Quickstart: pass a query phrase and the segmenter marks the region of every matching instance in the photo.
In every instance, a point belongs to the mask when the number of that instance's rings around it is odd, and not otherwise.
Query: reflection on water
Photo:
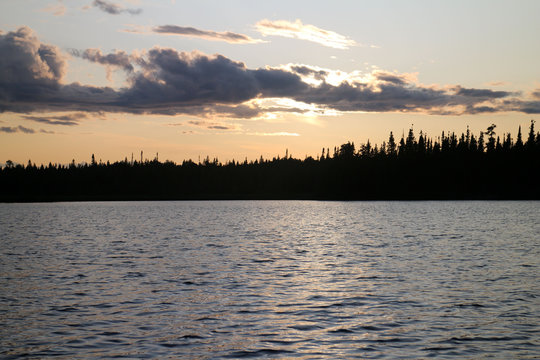
[[[168,202],[0,204],[0,357],[8,359],[21,357],[134,358],[288,358],[325,359],[348,358],[537,358],[539,354],[540,308],[539,264],[540,202],[331,202],[227,201],[221,202]]]

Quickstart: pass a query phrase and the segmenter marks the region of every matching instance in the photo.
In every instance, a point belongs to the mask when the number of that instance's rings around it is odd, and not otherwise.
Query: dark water
[[[523,359],[540,357],[540,202],[247,202],[149,202],[109,203],[0,204],[0,358],[186,358],[191,359],[258,358],[340,359],[357,358],[473,358]]]

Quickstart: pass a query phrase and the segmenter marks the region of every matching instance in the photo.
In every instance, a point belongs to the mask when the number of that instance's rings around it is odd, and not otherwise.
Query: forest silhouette
[[[397,141],[391,131],[388,141],[376,146],[368,142],[359,146],[349,142],[333,149],[325,149],[315,158],[309,156],[302,160],[291,157],[287,152],[284,157],[238,162],[233,160],[224,164],[215,159],[208,158],[198,162],[186,160],[179,164],[169,161],[160,162],[157,157],[151,160],[130,160],[108,163],[96,162],[93,154],[89,163],[63,165],[53,164],[37,166],[29,160],[26,166],[13,164],[9,159],[0,171],[1,202],[125,200],[249,199],[325,199],[348,200],[499,199],[540,199],[540,133],[535,131],[532,119],[527,134],[522,135],[521,126],[514,141],[510,133],[497,136],[495,124],[476,136],[468,130],[459,136],[454,133],[443,133],[435,139],[427,137],[421,130],[417,136],[412,128]]]

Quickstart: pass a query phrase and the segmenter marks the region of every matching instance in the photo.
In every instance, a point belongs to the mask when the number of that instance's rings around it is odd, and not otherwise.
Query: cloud
[[[32,121],[37,122],[53,125],[72,126],[79,125],[81,119],[85,119],[89,116],[85,113],[75,113],[71,114],[58,116],[52,116],[44,117],[28,115],[22,115],[22,118]]]
[[[15,127],[0,127],[0,132],[9,133],[14,133],[18,131],[19,130]]]
[[[215,122],[201,121],[197,121],[193,120],[186,122],[190,125],[201,127],[208,129],[217,130],[236,130],[239,128],[237,125],[231,124],[227,124]]]
[[[498,98],[503,98],[513,94],[512,93],[504,91],[495,91],[488,89],[472,89],[462,88],[461,86],[457,86],[455,90],[457,95],[462,95],[470,97],[480,97],[489,99]]]
[[[512,99],[504,101],[505,107],[509,111],[513,111],[520,112],[528,114],[540,114],[540,100],[532,100]]]
[[[529,114],[540,114],[540,101],[529,101],[525,102],[522,102],[516,111],[518,111],[523,112]]]
[[[22,27],[15,31],[4,34],[0,32],[0,75],[1,83],[23,83],[27,82],[40,83],[42,86],[53,85],[60,81],[65,74],[67,57],[63,55],[57,47],[51,45],[43,44],[35,37],[31,29],[27,27]]]
[[[40,129],[40,133],[51,134],[58,134],[57,132],[53,131],[46,130],[42,129]]]
[[[202,30],[191,27],[184,27],[173,25],[163,25],[152,28],[152,32],[160,34],[173,35],[202,38],[207,40],[220,41],[224,41],[230,43],[240,44],[257,43],[265,42],[259,39],[253,39],[247,35],[230,32],[218,32],[206,30]]]
[[[20,132],[28,134],[34,134],[35,132],[35,130],[21,126],[16,126],[18,127],[0,127],[0,132],[11,133],[15,133]]]
[[[132,15],[137,15],[141,13],[143,9],[136,9],[124,8],[112,2],[103,0],[94,0],[92,4],[95,8],[96,7],[105,12],[114,15],[118,15],[124,13],[128,13]]]
[[[503,86],[508,85],[508,83],[503,81],[495,81],[487,83],[487,85],[492,86]]]
[[[250,105],[259,112],[259,117],[269,118],[271,119],[277,117],[275,116],[281,113],[286,113],[310,116],[334,116],[339,114],[339,112],[324,106],[319,106],[316,104],[309,104],[288,98],[265,98],[261,99],[256,99],[250,102]]]
[[[122,51],[116,51],[112,53],[105,55],[102,54],[101,50],[97,49],[88,49],[83,51],[72,49],[70,51],[72,55],[93,62],[101,64],[106,66],[107,75],[107,79],[112,82],[112,68],[116,67],[124,70],[127,72],[132,72],[134,69],[129,56],[126,52]]]
[[[77,83],[63,84],[67,58],[55,46],[40,43],[30,29],[24,27],[16,31],[0,35],[0,112],[8,111],[21,113],[40,112],[119,112],[139,114],[158,114],[171,115],[184,114],[210,118],[252,118],[275,112],[293,112],[314,114],[334,111],[345,112],[418,112],[433,114],[470,114],[512,111],[530,114],[540,113],[540,101],[536,98],[524,98],[518,93],[485,89],[464,88],[458,85],[430,86],[419,84],[414,74],[403,74],[378,70],[365,74],[357,72],[348,73],[305,65],[289,65],[278,68],[269,67],[250,69],[243,63],[218,54],[210,56],[199,52],[186,53],[171,49],[157,47],[137,54],[128,55],[120,51],[105,55],[95,48],[80,52],[82,57],[105,66],[116,66],[126,70],[127,84],[124,88],[97,87]],[[28,120],[57,123],[71,120],[42,116],[34,116]],[[275,105],[261,106],[263,99],[287,99],[291,104],[284,106],[274,101]]]
[[[311,76],[315,78],[317,80],[323,80],[329,75],[328,71],[323,70],[319,70],[303,65],[294,65],[290,67],[291,71],[306,76]]]
[[[64,16],[67,10],[61,0],[60,0],[56,3],[48,5],[44,8],[40,10],[44,12],[48,12],[56,16]]]
[[[9,133],[16,133],[33,134],[38,133],[36,132],[47,134],[57,134],[56,132],[47,130],[41,129],[37,131],[33,129],[24,127],[19,125],[20,126],[14,127],[0,127],[0,132]]]
[[[348,49],[349,47],[357,45],[355,41],[343,35],[341,35],[332,31],[322,29],[315,26],[314,25],[304,24],[298,19],[294,22],[283,20],[272,21],[265,19],[258,22],[256,25],[257,30],[264,36],[279,36],[300,39],[314,42],[326,46],[338,49]]]
[[[29,104],[34,102],[40,105],[50,97],[57,96],[61,88],[60,84],[65,74],[67,56],[63,55],[57,47],[40,43],[29,27],[22,27],[16,31],[0,34],[0,111],[11,109],[20,112],[30,111],[33,107]]]
[[[105,65],[109,65],[119,67],[123,69],[128,72],[133,71],[133,66],[130,61],[129,55],[123,51],[116,51],[113,53],[105,55],[102,54],[101,50],[97,49],[88,49],[84,51],[75,50],[71,50],[71,54],[78,57],[94,62]]]
[[[131,33],[136,34],[146,34],[150,32],[149,27],[141,25],[133,24],[126,24],[127,28],[119,30],[121,32]]]
[[[402,86],[407,84],[409,81],[405,75],[401,74],[397,74],[381,71],[375,71],[373,74],[376,79],[380,81]]]

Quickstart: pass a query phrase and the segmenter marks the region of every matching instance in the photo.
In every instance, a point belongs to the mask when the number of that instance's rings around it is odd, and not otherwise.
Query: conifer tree
[[[482,132],[481,131],[479,136],[478,143],[478,151],[480,152],[484,152],[484,133]]]
[[[530,130],[529,132],[528,139],[526,143],[526,147],[530,149],[532,149],[534,146],[535,140],[535,136],[534,125],[535,121],[533,120],[531,120]]]
[[[396,143],[392,132],[390,132],[390,134],[387,147],[388,151],[388,155],[393,156],[395,156],[397,152],[396,145]]]
[[[409,153],[413,153],[415,150],[416,145],[416,141],[412,127],[411,129],[409,129],[408,135],[405,144],[406,152]]]
[[[521,130],[521,126],[519,126],[518,131],[516,142],[514,146],[515,149],[517,150],[521,150],[523,147],[522,135]]]
[[[405,142],[404,135],[402,135],[402,136],[399,143],[398,154],[399,156],[403,156],[405,152],[406,145]]]
[[[496,126],[494,123],[487,128],[486,133],[488,136],[487,151],[490,152],[494,151],[495,150],[496,142],[494,136],[496,134],[494,130]]]
[[[512,141],[510,133],[507,133],[507,134],[503,142],[503,150],[505,151],[509,151],[511,149],[512,145]]]
[[[470,138],[469,149],[470,151],[474,152],[478,150],[478,146],[476,138],[471,134]]]

